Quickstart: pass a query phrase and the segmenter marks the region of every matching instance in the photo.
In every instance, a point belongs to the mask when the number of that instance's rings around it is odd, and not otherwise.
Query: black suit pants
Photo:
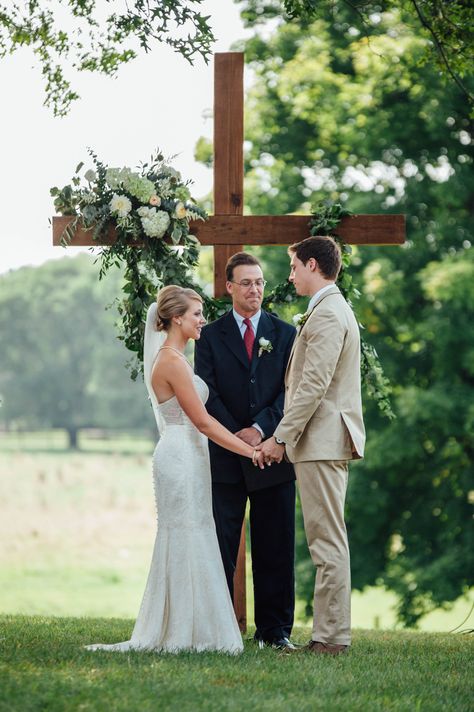
[[[233,598],[233,583],[242,526],[248,497],[250,504],[250,529],[255,615],[256,637],[268,642],[291,635],[294,615],[294,564],[295,532],[295,481],[286,482],[248,493],[244,481],[237,483],[213,483],[213,508],[218,538],[229,590]]]

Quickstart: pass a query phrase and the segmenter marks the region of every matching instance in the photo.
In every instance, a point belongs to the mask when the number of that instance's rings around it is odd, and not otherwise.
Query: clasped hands
[[[251,426],[240,430],[235,435],[254,448],[256,452],[253,460],[253,464],[263,469],[265,465],[269,466],[274,462],[280,463],[283,458],[285,449],[284,445],[277,444],[273,436],[262,442],[262,437],[259,431],[255,428]]]

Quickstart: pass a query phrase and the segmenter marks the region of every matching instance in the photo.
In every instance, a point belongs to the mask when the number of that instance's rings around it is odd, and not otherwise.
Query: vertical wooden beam
[[[241,52],[215,53],[214,63],[214,215],[243,215],[243,109],[244,105],[243,82],[244,56]],[[242,245],[215,245],[214,250],[214,296],[221,296],[226,293],[225,282],[225,263],[232,254],[242,250]]]
[[[242,215],[243,207],[243,81],[244,55],[238,51],[227,53],[216,53],[214,68],[214,213],[221,215]]]
[[[215,53],[214,62],[214,215],[243,215],[243,113],[244,99],[243,82],[244,54],[239,52]],[[234,607],[240,630],[246,631],[245,521],[241,533],[241,538],[234,581]],[[226,293],[225,264],[231,255],[243,249],[243,245],[215,245],[214,250],[214,296],[221,296]]]

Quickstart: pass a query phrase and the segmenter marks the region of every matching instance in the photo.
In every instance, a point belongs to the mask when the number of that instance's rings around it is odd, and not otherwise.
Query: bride
[[[211,480],[207,438],[237,454],[251,458],[254,464],[264,468],[262,454],[231,433],[207,413],[204,404],[208,396],[208,389],[204,381],[196,376],[183,351],[189,339],[199,339],[204,320],[201,298],[194,290],[171,285],[159,290],[156,302],[148,309],[144,346],[144,377],[157,421],[160,437],[153,456],[153,470],[158,526],[150,570],[138,617],[130,640],[110,645],[98,644],[86,646],[90,650],[126,651],[136,649],[170,652],[215,650],[232,653],[242,652],[243,646],[226,581],[212,514]]]

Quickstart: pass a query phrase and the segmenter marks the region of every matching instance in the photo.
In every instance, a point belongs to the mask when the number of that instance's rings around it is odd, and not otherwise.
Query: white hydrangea
[[[111,213],[115,213],[118,217],[125,217],[131,211],[132,207],[131,202],[127,196],[119,194],[114,193],[109,205]]]
[[[136,211],[140,216],[143,229],[145,233],[148,237],[162,238],[165,233],[170,223],[170,218],[167,212],[157,209],[153,207],[151,208],[143,206]]]

